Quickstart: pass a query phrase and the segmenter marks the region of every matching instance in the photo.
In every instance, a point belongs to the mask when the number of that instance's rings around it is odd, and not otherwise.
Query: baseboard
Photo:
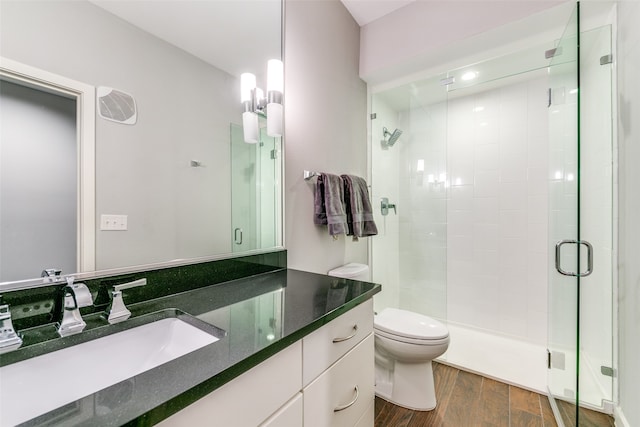
[[[615,426],[618,427],[631,427],[631,424],[629,423],[624,415],[620,406],[616,406],[614,410],[614,414]]]

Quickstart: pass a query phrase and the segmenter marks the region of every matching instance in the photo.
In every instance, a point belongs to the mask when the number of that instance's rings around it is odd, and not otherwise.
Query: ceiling
[[[243,72],[252,72],[259,75],[269,59],[281,57],[281,6],[279,0],[147,0],[125,1],[103,0],[89,0],[94,4],[147,32],[187,52],[232,75],[238,76]]]
[[[363,26],[413,2],[417,0],[341,0],[342,2],[360,26]]]

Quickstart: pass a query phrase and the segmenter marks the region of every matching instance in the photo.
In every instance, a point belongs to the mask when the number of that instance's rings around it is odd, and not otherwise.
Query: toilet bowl
[[[447,350],[449,343],[449,333],[445,325],[427,316],[405,310],[386,308],[374,316],[376,395],[394,404],[414,410],[423,411],[433,410],[436,406],[436,400],[432,367],[432,360],[440,356]]]

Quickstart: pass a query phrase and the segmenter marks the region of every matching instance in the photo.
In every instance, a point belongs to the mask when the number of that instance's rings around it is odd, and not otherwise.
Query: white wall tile
[[[465,236],[469,236],[473,235],[473,212],[468,210],[461,210],[457,211],[448,211],[448,234],[452,236],[461,235]]]
[[[527,218],[526,211],[522,210],[500,210],[500,232],[502,237],[513,237],[526,238],[527,234]]]
[[[397,117],[406,127],[402,147],[398,146],[398,173],[403,176],[398,189],[399,278],[398,299],[400,305],[426,314],[540,343],[546,335],[547,228],[548,214],[548,186],[546,117],[548,113],[544,99],[545,78],[532,82],[523,82],[505,88],[491,90],[414,110]],[[576,195],[559,183],[558,199],[567,204]],[[429,174],[436,178],[446,172],[448,185],[427,182]],[[417,174],[416,159],[424,159],[425,173]],[[381,170],[392,174],[393,163]],[[474,112],[476,106],[485,108]]]
[[[474,198],[473,203],[473,211],[475,215],[474,222],[477,223],[487,223],[498,224],[500,223],[499,206],[499,201],[498,197],[486,197],[484,198]]]
[[[477,145],[474,148],[474,154],[475,168],[476,172],[500,170],[499,145],[496,143],[487,144]]]
[[[500,210],[525,210],[527,207],[527,194],[525,185],[522,183],[499,183],[499,190]]]
[[[499,224],[485,223],[473,223],[473,248],[475,251],[488,250],[498,250],[500,246],[500,233]]]
[[[474,189],[474,197],[499,197],[499,171],[495,170],[496,171],[480,171],[476,172],[475,176]]]

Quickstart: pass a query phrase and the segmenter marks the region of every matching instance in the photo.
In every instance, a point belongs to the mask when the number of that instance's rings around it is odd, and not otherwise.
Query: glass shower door
[[[549,66],[549,89],[548,108],[549,130],[549,229],[548,346],[548,383],[550,402],[566,426],[578,426],[580,338],[580,275],[585,273],[584,259],[590,260],[580,241],[580,146],[579,71],[579,3],[575,9],[556,48],[546,53],[551,58]]]
[[[279,204],[281,188],[279,179],[282,165],[279,158],[281,151],[281,138],[268,136],[264,128],[260,128],[260,141],[255,144],[244,143],[242,125],[230,124],[232,189],[231,198],[232,229],[231,235],[233,252],[244,252],[249,250],[273,248],[282,245],[280,224],[281,208]]]

